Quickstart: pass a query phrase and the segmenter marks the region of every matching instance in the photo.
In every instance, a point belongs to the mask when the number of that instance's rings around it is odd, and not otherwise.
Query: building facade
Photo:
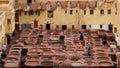
[[[109,25],[110,23],[113,24],[112,30],[115,32],[119,32],[118,23],[119,9],[118,5],[118,1],[116,0],[78,0],[74,1],[70,0],[63,1],[59,0],[22,0],[17,0],[15,1],[16,7],[16,28],[17,26],[21,27],[18,29],[22,29],[26,27],[33,27],[37,28],[41,26],[39,25],[43,25],[44,29],[56,29],[54,28],[59,27],[59,29],[65,28],[66,29],[72,29],[70,28],[80,29],[84,28],[85,29],[91,28],[100,29],[104,29],[109,30]]]

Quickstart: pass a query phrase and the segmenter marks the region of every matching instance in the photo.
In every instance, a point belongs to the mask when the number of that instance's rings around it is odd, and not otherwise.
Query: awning
[[[71,8],[76,8],[78,5],[78,1],[70,1],[70,4]]]
[[[66,9],[68,6],[68,1],[60,1],[60,4],[63,9]]]
[[[96,8],[97,4],[97,2],[95,1],[88,1],[88,6],[91,10],[92,9]]]
[[[87,1],[80,1],[79,4],[79,8],[84,9],[85,9],[87,5]]]
[[[46,8],[46,3],[42,2],[40,4],[41,10],[46,10],[47,6]]]
[[[32,4],[30,4],[30,10],[36,11],[38,8],[38,4],[34,3]]]

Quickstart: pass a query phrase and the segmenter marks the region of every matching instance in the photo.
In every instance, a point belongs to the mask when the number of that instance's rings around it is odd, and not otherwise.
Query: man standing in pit
[[[87,47],[88,51],[87,49],[88,55],[89,56],[91,56],[91,52],[92,48],[91,43],[88,43],[88,49]]]

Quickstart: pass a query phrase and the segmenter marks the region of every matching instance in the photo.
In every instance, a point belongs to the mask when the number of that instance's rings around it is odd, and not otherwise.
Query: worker
[[[2,46],[2,51],[5,52],[6,52],[7,48],[6,44],[4,43]]]
[[[92,47],[90,43],[88,43],[88,49],[87,47],[88,51],[87,49],[88,55],[89,56],[91,56],[91,51]]]

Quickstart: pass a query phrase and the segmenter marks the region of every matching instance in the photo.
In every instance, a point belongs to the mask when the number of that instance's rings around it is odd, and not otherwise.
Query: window
[[[53,11],[48,11],[48,18],[53,18]]]
[[[103,27],[103,25],[100,25],[101,30]]]
[[[86,15],[86,10],[84,10],[84,15]]]
[[[70,10],[70,15],[74,14],[73,13],[73,10]]]
[[[29,16],[32,15],[34,15],[34,11],[33,10],[29,10]]]
[[[19,2],[17,1],[19,0],[15,0],[15,3]]]
[[[37,13],[39,17],[40,15],[40,10],[37,10]]]
[[[11,19],[8,19],[7,21],[8,29],[9,31],[11,23]]]
[[[37,3],[37,0],[34,0],[35,3]]]
[[[7,22],[8,25],[12,24],[11,23],[11,19],[8,19]]]
[[[56,25],[56,28],[59,29],[59,25]]]
[[[67,14],[67,10],[65,10],[65,14]]]
[[[102,10],[104,9],[100,10],[100,14],[104,15],[102,14],[104,14],[104,10]]]
[[[91,25],[89,25],[89,28],[91,28]]]
[[[75,27],[76,26],[72,25],[72,29],[75,29]]]
[[[34,15],[34,11],[32,9],[31,11],[31,15]]]
[[[109,8],[108,13],[109,14],[111,14],[111,10]]]
[[[94,12],[93,10],[90,10],[90,13],[91,15],[95,13]]]
[[[67,25],[62,25],[62,30],[66,30],[67,29]]]
[[[117,33],[117,27],[114,27],[114,33]]]
[[[35,14],[37,15],[38,14],[38,10],[34,12],[36,13]]]

